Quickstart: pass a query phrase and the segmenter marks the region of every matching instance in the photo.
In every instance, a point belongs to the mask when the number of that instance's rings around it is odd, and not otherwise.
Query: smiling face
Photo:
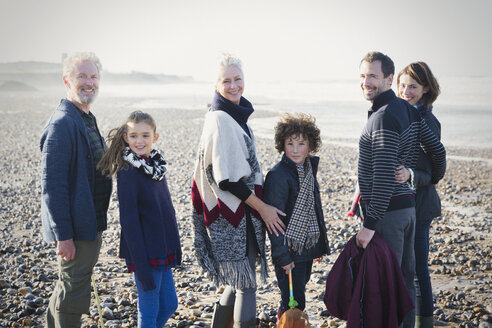
[[[127,122],[127,131],[124,135],[124,140],[129,146],[132,151],[138,155],[148,157],[151,151],[153,143],[157,140],[159,136],[150,125],[144,122],[137,123],[133,122]]]
[[[284,150],[287,157],[292,160],[295,164],[299,165],[303,165],[310,151],[309,140],[302,135],[294,135],[285,139],[284,143]]]
[[[240,69],[235,66],[228,66],[222,70],[220,75],[216,84],[216,89],[218,93],[228,100],[236,104],[239,104],[241,96],[242,96],[244,87],[244,82],[242,73]]]
[[[64,76],[63,78],[67,91],[67,99],[83,110],[87,112],[89,111],[89,106],[94,100],[98,94],[99,78],[99,72],[95,64],[88,60],[77,63],[69,76]]]
[[[380,59],[372,62],[363,61],[360,66],[360,83],[365,99],[372,101],[380,94],[390,89],[392,84],[393,74],[390,74],[386,77],[384,77]]]
[[[404,74],[399,77],[398,93],[399,97],[405,100],[413,106],[419,102],[422,98],[422,97],[429,89],[428,87],[424,87],[416,81],[408,74]]]

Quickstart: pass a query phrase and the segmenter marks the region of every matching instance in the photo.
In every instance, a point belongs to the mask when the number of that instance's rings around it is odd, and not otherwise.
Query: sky
[[[73,1],[69,0],[0,0],[0,62],[33,61],[59,62],[63,53],[79,51],[93,51],[99,56],[105,70],[117,73],[136,71],[191,76],[198,80],[210,81],[216,79],[218,55],[224,51],[234,53],[242,59],[246,78],[253,81],[320,81],[357,78],[360,59],[369,51],[377,50],[387,54],[394,60],[397,72],[412,61],[422,60],[428,63],[436,76],[492,76],[492,38],[492,21],[488,18],[492,10],[492,0],[415,0],[411,1],[383,0],[362,1],[300,0],[250,0],[246,1],[198,0],[102,0]]]

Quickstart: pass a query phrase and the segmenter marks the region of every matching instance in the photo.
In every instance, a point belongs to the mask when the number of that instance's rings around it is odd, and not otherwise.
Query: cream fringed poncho
[[[256,288],[255,272],[251,270],[246,253],[247,228],[244,203],[230,192],[219,189],[219,182],[226,180],[236,182],[242,179],[251,191],[257,196],[261,198],[263,181],[262,173],[257,158],[253,134],[250,129],[251,139],[234,119],[227,113],[220,110],[208,112],[205,117],[204,126],[199,146],[198,156],[192,185],[193,219],[195,234],[194,246],[198,261],[204,270],[210,274],[212,279],[216,285],[223,284],[232,286],[239,289],[250,288]],[[266,280],[265,239],[265,230],[263,222],[257,212],[251,209],[251,220],[260,254],[261,278]]]

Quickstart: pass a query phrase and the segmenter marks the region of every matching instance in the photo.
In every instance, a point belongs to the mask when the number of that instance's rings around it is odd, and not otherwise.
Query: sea
[[[367,118],[367,111],[370,107],[370,103],[364,99],[357,79],[289,82],[254,82],[246,83],[243,96],[252,102],[256,110],[270,111],[273,115],[264,115],[252,116],[250,123],[254,132],[257,137],[273,138],[273,130],[280,114],[284,112],[304,112],[314,116],[321,131],[324,143],[334,143],[357,147],[357,141]],[[442,93],[434,104],[434,113],[441,123],[443,144],[447,147],[453,147],[492,150],[492,77],[453,77],[439,79]],[[187,110],[192,109],[203,110],[204,114],[214,94],[214,82],[192,82],[151,85],[105,85],[101,83],[100,97],[130,96],[136,99],[135,108],[146,111],[165,110],[170,108]],[[492,159],[485,156],[491,152],[487,151],[482,159],[491,163]]]

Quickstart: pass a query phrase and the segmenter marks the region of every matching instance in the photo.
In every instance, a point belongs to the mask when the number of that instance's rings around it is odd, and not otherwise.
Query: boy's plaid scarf
[[[130,164],[146,175],[157,181],[161,181],[163,179],[166,172],[166,163],[161,154],[156,150],[152,149],[148,158],[148,161],[144,158],[138,155],[131,150],[128,145],[123,152],[123,159]]]
[[[315,246],[320,236],[320,231],[318,226],[316,212],[315,212],[314,189],[314,178],[310,161],[309,158],[305,162],[305,169],[303,166],[297,165],[296,166],[298,173],[300,186],[293,212],[290,219],[284,239],[284,243],[288,245],[294,252],[300,255],[304,249],[308,249]]]

